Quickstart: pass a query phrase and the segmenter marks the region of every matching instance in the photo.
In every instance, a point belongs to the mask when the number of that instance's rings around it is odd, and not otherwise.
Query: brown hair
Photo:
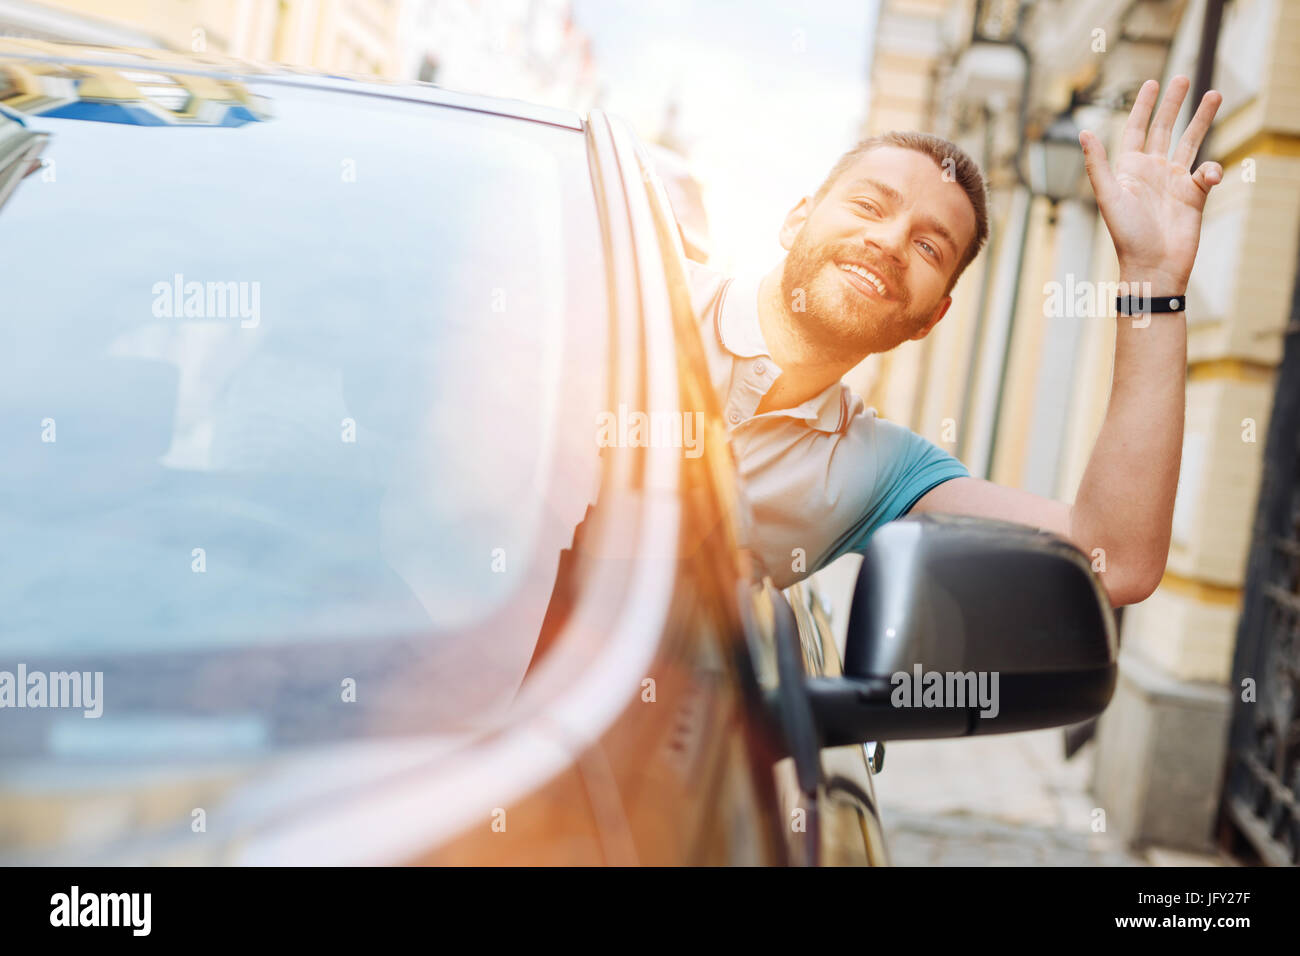
[[[890,131],[861,141],[840,157],[813,197],[814,207],[819,203],[842,173],[855,164],[858,158],[875,148],[889,146],[913,150],[929,157],[943,170],[951,169],[951,174],[966,193],[974,211],[976,222],[976,233],[964,256],[960,260],[948,284],[947,293],[951,291],[957,279],[978,254],[989,234],[986,185],[980,167],[967,153],[954,143],[935,135],[916,131]]]

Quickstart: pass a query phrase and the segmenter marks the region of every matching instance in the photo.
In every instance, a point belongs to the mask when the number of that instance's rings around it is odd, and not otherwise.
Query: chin
[[[807,312],[795,315],[797,320],[808,338],[826,348],[864,354],[876,350],[874,346],[879,338],[880,316],[874,316],[859,307],[855,308],[836,300],[814,300],[810,298]]]
[[[855,325],[866,324],[879,324],[893,314],[895,303],[868,298],[857,292],[837,276],[831,279],[837,285],[830,294],[819,300],[832,304],[834,314],[853,319]]]

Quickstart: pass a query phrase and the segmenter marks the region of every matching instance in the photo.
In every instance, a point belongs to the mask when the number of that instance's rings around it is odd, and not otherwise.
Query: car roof
[[[585,129],[581,113],[530,103],[522,100],[457,91],[418,81],[399,81],[325,73],[313,69],[239,59],[219,54],[191,54],[168,50],[137,49],[51,42],[26,38],[0,37],[0,67],[8,61],[51,62],[76,66],[113,67],[132,71],[201,76],[213,78],[260,82],[416,101],[534,121],[577,130]]]

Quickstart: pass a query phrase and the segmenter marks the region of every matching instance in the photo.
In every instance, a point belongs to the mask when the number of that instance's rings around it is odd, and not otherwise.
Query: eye
[[[919,244],[929,250],[928,254],[937,259],[938,257],[938,250],[934,248],[928,241],[921,240]]]
[[[855,204],[875,214],[879,214],[879,209],[874,203],[868,200],[855,200]]]

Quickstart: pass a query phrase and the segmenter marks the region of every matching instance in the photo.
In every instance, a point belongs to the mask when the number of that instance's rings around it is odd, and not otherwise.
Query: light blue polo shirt
[[[763,339],[758,318],[759,275],[728,276],[694,262],[688,262],[691,293],[713,385],[720,402],[749,510],[746,544],[755,552],[778,587],[787,587],[848,552],[861,551],[877,528],[906,514],[920,497],[945,480],[970,476],[964,464],[947,452],[901,425],[880,418],[842,381],[797,407],[753,414],[780,373]]]

